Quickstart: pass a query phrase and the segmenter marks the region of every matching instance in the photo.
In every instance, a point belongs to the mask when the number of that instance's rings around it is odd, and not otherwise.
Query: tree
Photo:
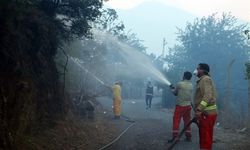
[[[184,47],[186,52],[189,57],[186,62],[191,60],[191,63],[205,61],[210,62],[214,61],[222,66],[228,62],[235,56],[239,59],[246,59],[246,50],[247,46],[244,42],[245,40],[240,31],[245,28],[245,25],[237,25],[237,21],[235,17],[227,14],[223,14],[221,18],[216,18],[216,14],[213,15],[206,18],[204,17],[201,19],[196,19],[193,24],[188,23],[185,30],[179,30],[178,39]]]
[[[250,62],[246,62],[248,63],[245,63],[246,69],[246,78],[248,81],[248,126],[250,129],[250,110],[249,112],[250,108]]]
[[[250,62],[249,61],[245,63],[246,71],[245,70],[246,76],[247,81],[248,79],[248,126],[250,129]],[[249,30],[245,30],[244,32],[247,37],[248,41],[250,38]]]
[[[102,9],[101,15],[95,22],[94,26],[101,30],[104,30],[109,33],[113,35],[118,36],[123,35],[124,33],[125,26],[122,21],[121,22],[118,18],[117,12],[113,9],[107,8],[109,9]]]
[[[227,67],[231,60],[235,59],[235,64],[231,67],[232,73],[232,77],[231,75],[232,82],[231,84],[233,89],[246,89],[246,85],[244,79],[244,63],[248,58],[249,45],[245,42],[245,38],[241,31],[245,31],[246,25],[239,23],[237,19],[229,14],[224,14],[218,18],[216,14],[199,19],[197,19],[192,23],[187,23],[185,30],[179,29],[178,36],[177,40],[181,43],[181,46],[175,47],[173,49],[174,53],[167,56],[168,60],[173,64],[170,70],[188,70],[192,71],[196,67],[198,63],[204,62],[209,64],[211,68],[211,73],[215,81],[218,92],[218,100],[223,99],[223,97],[226,97],[226,90],[225,90],[227,83],[226,77],[227,71]],[[221,105],[220,101],[218,101],[220,107],[229,107],[231,110],[231,112],[236,112],[240,107],[236,103],[240,96],[242,98],[246,98],[246,94],[242,96],[241,90],[234,90],[234,94],[231,96],[232,101],[226,100],[227,106]],[[242,105],[246,104],[246,100]]]
[[[145,54],[146,50],[146,46],[143,46],[142,41],[138,38],[136,34],[130,31],[126,33],[125,30],[126,29],[124,24],[120,21],[117,14],[115,10],[111,9],[104,9],[103,11],[102,9],[102,14],[95,22],[94,26],[98,29],[102,31],[106,32],[113,38],[117,38],[118,40],[119,41],[128,45],[135,50],[142,52]],[[122,68],[126,66],[126,62],[121,54],[120,55],[118,50],[122,48],[117,45],[107,46],[109,47],[103,47],[106,52],[106,54],[102,56],[106,59],[106,62],[102,64],[106,64],[106,71],[113,68],[117,71],[116,73],[112,71],[113,73],[109,75],[109,80],[113,80],[118,79],[124,81],[123,87],[123,93],[124,91],[126,97],[137,97],[141,96],[141,92],[138,92],[133,94],[131,91],[139,90],[142,91],[141,89],[144,88],[143,81],[144,80],[131,78],[131,75],[128,75],[130,71],[128,70],[128,71],[118,75],[118,71],[119,73],[122,69],[126,69],[128,68]],[[111,39],[107,39],[111,41],[113,40]],[[122,67],[118,67],[120,64]],[[131,89],[134,88],[134,90]]]
[[[45,124],[52,120],[64,116],[66,105],[64,99],[60,97],[60,85],[58,81],[58,73],[55,65],[54,58],[58,50],[64,41],[70,41],[74,37],[90,36],[90,26],[89,22],[94,20],[99,15],[102,4],[102,0],[1,0],[0,3],[0,67],[1,74],[0,75],[0,134],[0,149],[29,149],[24,147],[18,147],[24,145],[26,139],[22,138],[24,134],[37,132]]]

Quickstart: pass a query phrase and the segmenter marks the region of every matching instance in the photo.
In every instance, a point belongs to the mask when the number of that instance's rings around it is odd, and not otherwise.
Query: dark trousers
[[[152,97],[154,96],[151,95],[146,95],[146,103],[147,107],[151,108]]]

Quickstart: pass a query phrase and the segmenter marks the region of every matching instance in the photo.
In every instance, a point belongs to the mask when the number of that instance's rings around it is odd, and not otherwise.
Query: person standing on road
[[[195,114],[198,121],[199,130],[200,148],[202,150],[210,150],[212,149],[213,137],[213,130],[217,116],[216,96],[216,92],[213,80],[212,79],[209,74],[210,69],[208,65],[204,63],[200,63],[197,68],[194,72],[194,74],[196,74],[199,79],[197,81],[195,96],[194,95],[195,109],[196,110]]]
[[[189,122],[191,119],[191,108],[192,110],[191,104],[193,88],[193,86],[191,82],[192,74],[191,72],[185,71],[183,75],[183,79],[180,83],[179,81],[175,89],[172,85],[170,87],[172,91],[172,92],[177,98],[176,105],[173,118],[172,139],[168,140],[168,143],[171,143],[175,141],[173,140],[180,140],[178,139],[177,139],[179,134],[179,129],[181,118],[183,118],[184,124],[185,127]],[[192,142],[191,141],[191,129],[189,126],[185,132],[186,137],[186,141]]]
[[[116,81],[118,82],[115,82],[115,84],[112,88],[113,94],[113,108],[114,118],[116,119],[120,119],[121,111],[121,100],[122,102],[121,93],[121,87],[122,83],[120,81]]]
[[[153,86],[151,82],[152,81],[148,81],[146,89],[146,98],[145,96],[146,104],[146,109],[151,108],[151,106],[153,95]]]

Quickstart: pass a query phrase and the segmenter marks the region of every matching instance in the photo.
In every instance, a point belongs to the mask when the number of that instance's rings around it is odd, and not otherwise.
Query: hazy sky
[[[232,12],[232,15],[247,21],[250,21],[250,0],[109,0],[106,4],[114,8],[125,9],[130,9],[144,2],[149,1],[160,2],[166,5],[167,5],[182,9],[194,14],[200,16],[208,15],[214,12],[224,12],[222,11],[228,12]]]
[[[238,18],[247,22],[250,22],[250,0],[110,0],[104,4],[107,6],[116,9],[118,13],[119,17],[124,23],[127,29],[132,29],[132,32],[136,33],[140,39],[144,40],[144,44],[148,49],[148,53],[154,53],[159,56],[162,52],[162,42],[163,38],[166,38],[168,47],[172,47],[176,42],[176,34],[177,30],[176,27],[184,29],[186,22],[193,22],[194,18],[197,17],[207,16],[212,14],[216,12],[220,14],[220,12],[231,12],[232,15]]]

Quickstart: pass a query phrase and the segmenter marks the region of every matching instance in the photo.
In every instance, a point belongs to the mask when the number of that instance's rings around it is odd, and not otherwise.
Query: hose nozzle
[[[174,85],[172,84],[169,85],[170,89],[175,89]]]

